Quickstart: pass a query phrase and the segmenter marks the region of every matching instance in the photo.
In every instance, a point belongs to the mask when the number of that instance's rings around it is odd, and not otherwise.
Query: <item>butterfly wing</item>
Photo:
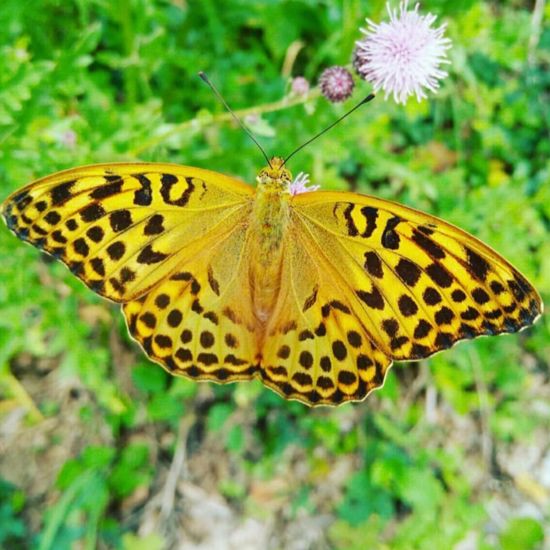
[[[286,243],[286,270],[280,296],[263,349],[266,383],[274,385],[283,394],[310,403],[336,404],[343,401],[362,399],[372,389],[381,384],[391,359],[412,360],[427,357],[465,338],[516,331],[533,323],[542,311],[542,302],[536,291],[519,272],[494,251],[472,236],[439,219],[391,202],[359,194],[316,192],[293,197],[291,222]]]
[[[87,166],[61,172],[34,182],[11,195],[2,205],[2,214],[8,226],[17,236],[60,259],[77,276],[95,292],[116,302],[125,302],[143,295],[204,246],[223,238],[248,214],[254,190],[238,180],[211,171],[177,165],[148,163],[129,163]]]
[[[107,298],[122,303],[130,334],[140,343],[148,356],[171,372],[193,378],[226,381],[249,378],[256,372],[257,345],[250,316],[252,309],[247,282],[245,255],[248,220],[254,190],[237,180],[207,170],[168,164],[133,163],[88,166],[66,171],[38,180],[10,196],[3,205],[3,215],[9,228],[21,238],[60,259],[93,290]]]
[[[361,320],[360,311],[355,308],[353,297],[346,285],[341,283],[340,272],[346,268],[342,265],[338,269],[324,259],[323,252],[298,223],[294,219],[289,228],[285,242],[280,292],[273,313],[267,326],[261,352],[261,376],[265,384],[286,398],[300,401],[310,405],[335,405],[347,401],[363,400],[370,391],[382,385],[387,371],[391,365],[391,359],[379,349]]]
[[[253,378],[257,372],[258,347],[248,275],[249,239],[246,223],[237,224],[223,237],[207,243],[193,255],[178,264],[178,270],[162,280],[146,294],[123,305],[123,311],[126,318],[130,334],[137,340],[150,358],[165,367],[170,373],[194,379],[228,382]]]

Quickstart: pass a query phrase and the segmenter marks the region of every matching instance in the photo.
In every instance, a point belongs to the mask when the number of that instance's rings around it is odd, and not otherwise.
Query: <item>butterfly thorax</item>
[[[250,228],[250,240],[255,260],[252,265],[250,275],[255,311],[258,320],[263,323],[267,320],[274,306],[280,286],[282,259],[282,247],[283,239],[289,220],[289,207],[291,174],[284,166],[283,159],[275,157],[270,160],[270,165],[261,170],[257,178],[257,186]]]

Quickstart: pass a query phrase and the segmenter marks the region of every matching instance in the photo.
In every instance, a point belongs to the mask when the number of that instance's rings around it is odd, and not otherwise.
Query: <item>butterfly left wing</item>
[[[59,259],[92,290],[113,301],[124,302],[141,296],[176,269],[179,263],[194,255],[209,241],[219,239],[230,232],[236,224],[242,223],[251,207],[254,190],[236,179],[203,169],[171,164],[149,163],[115,163],[80,167],[42,178],[13,193],[2,205],[2,214],[9,228],[19,237]]]
[[[202,248],[186,260],[179,263],[176,271],[153,287],[148,293],[126,303],[122,307],[131,336],[139,342],[147,355],[172,374],[198,380],[207,380],[223,383],[254,378],[257,373],[258,346],[249,279],[249,243],[246,223],[237,223],[228,234],[214,241],[204,242]]]
[[[254,189],[235,179],[206,170],[178,165],[149,163],[120,163],[74,168],[39,180],[12,194],[3,204],[3,216],[8,226],[17,236],[60,259],[85,283],[98,294],[122,304],[130,333],[142,346],[148,356],[174,374],[223,382],[252,377],[256,370],[258,350],[251,315],[252,308],[248,286],[248,263],[242,260],[246,255],[246,237]]]
[[[280,296],[262,350],[265,382],[284,395],[310,403],[337,404],[343,401],[363,399],[371,389],[380,386],[391,360],[412,360],[427,357],[465,338],[517,331],[533,323],[542,311],[542,303],[537,292],[518,271],[494,251],[472,236],[444,221],[398,204],[363,195],[346,193],[314,192],[297,195],[291,202],[292,216],[285,246],[285,268]]]

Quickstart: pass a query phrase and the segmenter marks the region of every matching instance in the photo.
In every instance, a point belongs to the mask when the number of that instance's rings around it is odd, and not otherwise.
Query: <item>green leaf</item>
[[[529,550],[539,548],[544,539],[544,530],[541,524],[533,518],[525,517],[511,519],[504,530],[500,535],[499,539],[502,546],[503,550]]]
[[[137,366],[132,369],[132,379],[134,383],[141,391],[145,392],[158,393],[165,390],[166,388],[168,376],[162,368],[159,368],[157,365],[149,364],[147,365],[141,365]]]
[[[224,403],[219,403],[211,407],[208,413],[207,424],[209,430],[214,431],[219,431],[223,426],[235,408],[232,405]]]
[[[160,394],[155,394],[149,403],[147,407],[148,412],[151,419],[156,421],[169,420],[177,420],[183,412],[184,406],[180,399],[167,393],[162,393]]]

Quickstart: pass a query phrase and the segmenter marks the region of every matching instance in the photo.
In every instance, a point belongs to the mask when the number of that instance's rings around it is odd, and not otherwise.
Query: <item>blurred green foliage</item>
[[[418,366],[396,365],[383,390],[362,404],[315,410],[283,400],[257,383],[220,387],[173,379],[145,359],[130,341],[118,312],[88,291],[65,270],[1,229],[0,234],[0,420],[18,405],[28,410],[27,421],[40,431],[39,416],[66,421],[64,404],[45,391],[26,391],[28,377],[45,370],[65,382],[78,379],[89,400],[77,409],[82,440],[56,468],[56,476],[45,493],[0,482],[0,548],[70,548],[77,540],[86,548],[164,548],[163,533],[138,537],[135,518],[143,508],[123,504],[140,490],[152,496],[159,464],[171,464],[182,421],[189,421],[187,449],[190,456],[216,441],[220,461],[230,464],[229,472],[212,481],[219,491],[245,517],[264,518],[271,513],[251,496],[251,486],[281,477],[291,480],[284,494],[287,520],[327,513],[332,520],[317,548],[449,548],[466,539],[482,550],[541,548],[550,517],[548,508],[526,518],[510,510],[498,532],[492,532],[488,504],[495,496],[489,480],[503,481],[499,453],[532,445],[550,419],[542,388],[549,378],[550,336],[546,317],[524,334],[465,343]],[[204,69],[235,109],[252,108],[260,118],[248,119],[269,152],[285,154],[335,119],[344,110],[320,99],[263,115],[265,105],[281,100],[289,90],[289,76],[304,75],[314,83],[324,66],[347,63],[365,17],[379,20],[386,16],[381,0],[228,1],[128,0],[23,1],[3,0],[0,12],[0,198],[37,177],[80,164],[126,160],[170,161],[218,170],[252,182],[263,160],[245,134],[231,124],[215,122],[223,108],[195,74]],[[518,0],[449,2],[426,0],[422,7],[445,19],[452,42],[450,75],[437,95],[420,104],[412,101],[404,108],[379,98],[294,158],[292,170],[306,172],[325,189],[355,190],[402,202],[450,220],[491,244],[521,270],[547,300],[550,295],[550,118],[548,104],[550,85],[550,7],[535,15],[532,3]],[[430,417],[430,395],[437,395],[438,418]],[[113,338],[121,344],[126,357],[123,368]],[[492,443],[490,457],[479,451],[486,439]],[[0,475],[10,478],[15,474],[3,467],[0,455]],[[100,431],[109,433],[100,445],[93,442]],[[472,454],[479,458],[476,475],[472,474]],[[132,437],[148,431],[155,434],[141,441]],[[25,452],[41,454],[45,449],[28,446]],[[363,82],[355,98],[370,91]],[[62,437],[46,445],[63,447]],[[322,488],[328,483],[336,484],[333,493]]]

